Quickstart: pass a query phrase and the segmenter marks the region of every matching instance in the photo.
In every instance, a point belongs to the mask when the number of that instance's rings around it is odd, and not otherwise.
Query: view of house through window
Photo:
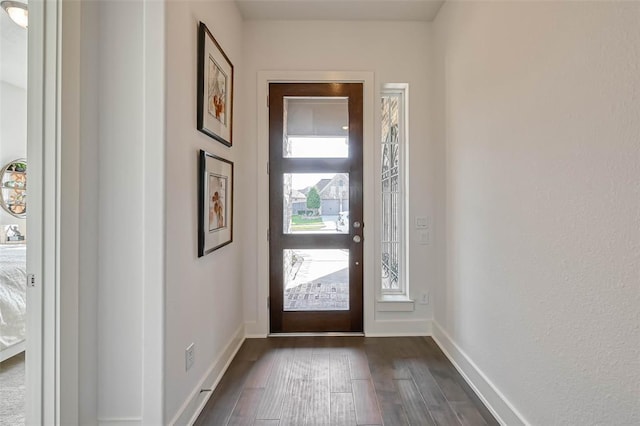
[[[405,293],[405,288],[403,284],[404,240],[403,216],[404,208],[403,150],[402,144],[404,136],[403,122],[404,90],[384,90],[381,99],[381,123],[382,127],[381,150],[381,179],[382,195],[381,216],[382,220],[381,239],[381,285],[383,294]]]
[[[341,310],[349,310],[349,249],[290,249],[283,252],[284,289],[284,311]],[[290,174],[284,173],[283,178],[284,190],[283,233],[288,234],[317,233],[324,234],[345,234],[349,232],[349,173],[300,173]]]
[[[284,205],[283,230],[285,234],[292,233],[348,233],[349,187],[349,175],[345,173],[325,174],[303,173],[284,174]]]

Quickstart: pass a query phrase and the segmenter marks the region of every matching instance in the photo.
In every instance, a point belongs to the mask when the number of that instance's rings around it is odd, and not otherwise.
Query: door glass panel
[[[288,158],[348,158],[348,98],[310,98],[284,97],[284,106],[283,157]]]
[[[349,249],[287,249],[283,250],[284,300],[283,307],[284,311],[336,311],[349,310]]]
[[[330,173],[326,174],[310,173],[284,173],[283,178],[283,233],[287,234],[298,233],[321,233],[344,234],[349,232],[349,173]]]

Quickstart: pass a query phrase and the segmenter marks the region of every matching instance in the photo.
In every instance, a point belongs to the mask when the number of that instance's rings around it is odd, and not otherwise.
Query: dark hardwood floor
[[[345,425],[498,425],[496,421],[469,387],[431,338],[418,337],[379,338],[346,337],[281,337],[262,339],[249,339],[243,344],[197,421],[195,425]]]

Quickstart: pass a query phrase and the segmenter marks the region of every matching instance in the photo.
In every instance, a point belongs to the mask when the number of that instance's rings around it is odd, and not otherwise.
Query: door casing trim
[[[256,169],[258,173],[256,177],[257,199],[258,206],[268,206],[269,183],[266,166],[269,158],[269,118],[267,102],[269,83],[301,83],[356,82],[363,83],[363,187],[368,189],[363,193],[363,209],[365,226],[363,230],[364,238],[363,254],[364,258],[363,291],[363,328],[366,335],[374,320],[375,295],[374,276],[374,268],[365,267],[374,263],[375,222],[375,195],[373,191],[375,187],[374,176],[375,140],[379,139],[379,133],[374,124],[378,121],[375,116],[380,114],[374,107],[374,98],[379,91],[375,85],[375,76],[373,72],[363,71],[259,71],[257,79],[257,160]],[[266,238],[269,221],[269,209],[257,209],[257,229],[258,233],[257,250],[257,315],[256,322],[247,322],[247,335],[261,335],[265,336],[269,334],[269,313],[267,307],[267,301],[269,294],[269,243]]]
[[[25,424],[60,423],[60,382],[62,378],[60,371],[60,268],[59,258],[60,214],[59,196],[60,186],[60,161],[59,154],[61,147],[60,122],[60,29],[61,3],[57,0],[47,2],[31,2],[29,10],[28,64],[27,117],[27,156],[30,166],[29,211],[37,213],[27,215],[27,227],[29,231],[27,250],[27,272],[35,275],[35,286],[27,288],[27,305],[26,324],[27,328],[25,390]]]

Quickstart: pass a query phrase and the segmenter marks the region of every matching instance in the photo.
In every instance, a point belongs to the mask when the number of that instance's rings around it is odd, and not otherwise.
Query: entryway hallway
[[[196,425],[342,425],[498,425],[496,421],[430,337],[365,338],[361,337],[273,337],[265,339],[246,339],[198,419]]]

